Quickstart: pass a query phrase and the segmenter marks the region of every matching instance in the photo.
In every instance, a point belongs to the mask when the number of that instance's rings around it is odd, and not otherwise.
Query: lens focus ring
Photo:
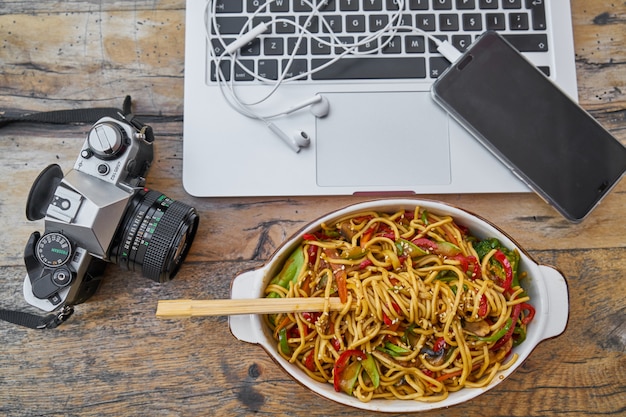
[[[193,233],[196,227],[192,224],[195,218],[197,223],[197,216],[193,208],[183,203],[174,200],[164,213],[157,226],[152,236],[144,258],[142,271],[143,275],[155,281],[162,282],[170,280],[177,271],[188,248],[180,246],[183,245],[187,246],[192,243],[186,236],[191,232],[190,228],[194,228]]]
[[[136,271],[140,269],[144,276],[158,282],[164,282],[173,278],[177,272],[188,251],[196,232],[199,218],[195,209],[185,204],[171,199],[159,192],[145,189],[137,193],[127,208],[125,216],[118,230],[111,252],[111,261],[129,270]]]

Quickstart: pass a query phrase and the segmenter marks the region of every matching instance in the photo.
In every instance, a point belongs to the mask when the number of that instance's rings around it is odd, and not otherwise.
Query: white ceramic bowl
[[[343,393],[335,392],[332,384],[316,382],[299,369],[282,358],[276,349],[276,343],[259,315],[248,315],[230,316],[229,323],[232,334],[240,340],[261,345],[274,360],[289,374],[299,382],[314,392],[335,402],[362,409],[383,412],[414,412],[447,407],[467,401],[493,388],[518,368],[540,342],[548,338],[557,336],[563,332],[567,323],[569,306],[567,284],[562,274],[554,268],[538,264],[504,232],[483,218],[458,208],[439,202],[415,199],[387,199],[359,203],[327,214],[309,224],[281,245],[267,263],[261,268],[243,273],[236,277],[232,283],[231,294],[232,299],[258,298],[263,296],[263,291],[269,281],[280,269],[284,261],[301,241],[303,234],[317,230],[322,222],[329,223],[341,217],[366,210],[373,210],[392,213],[400,209],[413,209],[418,205],[435,214],[452,216],[458,223],[468,227],[473,235],[481,238],[494,237],[509,248],[517,247],[521,256],[520,268],[528,273],[531,279],[525,281],[525,289],[531,298],[531,302],[536,310],[535,318],[528,328],[526,341],[513,350],[520,356],[515,364],[495,378],[487,388],[467,388],[451,393],[445,400],[433,403],[408,400],[375,400],[365,403]]]

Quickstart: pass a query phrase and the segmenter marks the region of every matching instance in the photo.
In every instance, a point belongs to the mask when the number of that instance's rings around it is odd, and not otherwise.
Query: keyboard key
[[[295,24],[295,16],[283,16],[276,19],[275,24],[275,29],[276,33],[281,34],[286,34],[295,33],[296,29]]]
[[[369,11],[382,11],[383,9],[383,0],[365,0],[363,4],[364,10]]]
[[[339,15],[324,15],[322,18],[322,27],[324,33],[330,33],[330,31],[337,33],[342,31],[342,17]]]
[[[545,75],[549,77],[550,75],[550,67],[546,66],[538,66],[540,67],[536,67],[541,71],[545,74]]]
[[[471,35],[453,35],[452,38],[452,43],[457,49],[461,51],[465,51],[472,41],[471,39]]]
[[[475,9],[475,0],[456,0],[456,9],[459,10],[470,10]]]
[[[425,58],[421,57],[395,58],[383,58],[365,57],[353,58],[352,57],[342,59],[326,68],[312,74],[314,80],[362,79],[403,79],[426,78]],[[312,70],[328,62],[328,59],[312,59]]]
[[[468,31],[483,31],[482,18],[481,14],[475,13],[462,14],[463,30]]]
[[[389,19],[388,15],[370,15],[369,18],[369,31],[372,32],[376,32],[384,28],[388,23]]]
[[[312,16],[309,20],[308,16],[299,16],[299,24],[307,29],[309,32],[314,33],[318,33],[319,29],[318,16]]]
[[[429,74],[430,78],[437,78],[447,69],[450,64],[448,60],[442,57],[430,57],[429,60]]]
[[[513,45],[517,49],[521,52],[546,52],[548,49],[548,44],[547,35],[543,34],[504,34],[503,37]]]
[[[314,55],[329,55],[331,52],[331,47],[327,44],[316,40],[312,40],[311,43],[311,53]],[[320,39],[325,41],[330,42],[330,38],[328,37],[323,37]]]
[[[215,9],[216,13],[241,13],[243,10],[243,4],[241,0],[217,0],[213,3],[215,3]]]
[[[502,0],[502,5],[504,9],[521,9],[522,5],[522,0]]]
[[[217,16],[216,21],[220,34],[239,34],[242,29],[246,24],[248,20],[247,17],[235,17]],[[216,34],[214,26],[212,27],[212,33]]]
[[[287,43],[288,44],[287,51],[287,55],[291,55],[296,47],[296,44],[298,44],[298,49],[296,53],[296,55],[306,55],[308,50],[307,45],[307,39],[305,38],[300,39],[300,42],[298,43],[299,38],[288,38]]]
[[[438,52],[437,48],[438,48],[437,44],[430,39],[428,41],[428,46],[429,52],[433,53],[437,53]],[[436,35],[435,37],[442,41],[447,41],[448,39],[449,38],[445,35]]]
[[[439,14],[439,27],[441,31],[459,31],[459,22],[457,14]]]
[[[265,38],[263,41],[264,55],[284,55],[284,38]]]
[[[529,24],[528,15],[525,13],[510,13],[509,16],[509,26],[511,30],[529,30]]]
[[[219,67],[221,71],[220,80],[230,81],[230,62],[227,60],[222,60]],[[216,74],[216,66],[214,61],[211,61],[210,70],[210,77],[211,81],[217,81]]]
[[[354,44],[355,40],[354,37],[350,36],[340,36],[337,38],[342,45],[350,45]],[[345,48],[336,45],[335,50],[335,54],[339,55],[345,52]]]
[[[545,30],[546,26],[545,5],[543,0],[526,0],[526,8],[530,9],[531,13],[532,25],[534,30]]]
[[[428,10],[429,8],[429,0],[409,0],[409,8],[412,10]]]
[[[237,81],[251,81],[255,78],[250,74],[242,68],[245,68],[253,73],[254,73],[254,61],[250,60],[238,60],[235,65],[234,80]]]
[[[402,49],[402,41],[400,36],[394,36],[390,41],[388,37],[381,38],[381,46],[383,46],[382,53],[385,54],[397,54],[401,53]]]
[[[311,2],[315,4],[324,3],[319,9],[322,12],[326,12],[335,11],[336,9],[336,0],[319,0]]]
[[[346,21],[345,23],[347,32],[365,32],[366,30],[365,15],[350,15],[346,17]]]
[[[487,13],[486,16],[486,24],[487,30],[506,30],[505,15],[502,13]]]
[[[293,3],[293,11],[296,12],[310,12],[313,10],[312,9],[308,3],[304,0],[294,0]],[[248,0],[250,2],[259,4],[259,0]]]
[[[386,7],[388,11],[395,11],[399,10],[397,0],[386,0]]]
[[[308,72],[308,64],[306,60],[302,59],[294,59],[288,69],[285,75],[286,78],[293,78],[304,74]],[[289,63],[289,60],[285,59],[281,63],[282,67],[282,71],[284,71],[286,67]],[[304,77],[298,78],[298,80],[305,80],[307,76],[302,76]]]
[[[272,80],[278,79],[278,64],[277,60],[271,60],[263,59],[258,61],[257,66],[257,74],[261,77]]]
[[[271,1],[269,8],[271,12],[288,12],[289,10],[289,6],[290,0],[276,0],[272,2]]]
[[[340,10],[345,11],[358,11],[359,9],[359,0],[339,0],[339,6]]]
[[[253,12],[257,11],[260,7],[265,5],[265,1],[253,0],[247,0],[247,4],[246,9],[249,12]],[[227,3],[231,2],[229,0],[221,0]]]
[[[377,38],[367,42],[361,45],[357,48],[359,52],[369,52],[374,50],[378,48],[378,42]],[[361,37],[360,39],[359,37],[359,42],[363,41],[365,37]]]
[[[416,17],[416,21],[415,23],[416,27],[425,31],[435,31],[435,14],[418,14]]]
[[[405,41],[405,53],[425,53],[425,40],[423,36],[415,35],[409,35],[411,36],[406,36]]]
[[[434,10],[451,10],[452,8],[452,0],[432,0]]]
[[[223,54],[225,50],[225,45],[227,45],[231,43],[235,39],[224,39],[224,43],[219,39],[211,39],[211,44],[213,51],[214,55],[219,57],[219,56]]]
[[[497,9],[498,7],[498,0],[479,0],[479,8],[482,9]]]
[[[240,52],[242,56],[256,56],[260,55],[261,49],[261,43],[259,38],[249,42],[240,49]]]

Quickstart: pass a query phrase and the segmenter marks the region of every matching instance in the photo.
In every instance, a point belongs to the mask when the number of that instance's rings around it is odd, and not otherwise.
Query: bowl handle
[[[562,273],[553,267],[545,265],[538,265],[542,273],[547,292],[548,307],[544,313],[548,316],[546,327],[543,332],[542,339],[546,339],[560,335],[564,331],[567,324],[569,312],[569,299],[567,283]]]
[[[262,280],[263,269],[257,269],[242,273],[233,280],[231,287],[231,299],[237,299],[256,298],[259,291],[258,286]],[[228,319],[231,333],[238,339],[250,343],[259,343],[259,337],[257,336],[258,326],[253,323],[255,315],[246,314],[244,315],[231,315]]]

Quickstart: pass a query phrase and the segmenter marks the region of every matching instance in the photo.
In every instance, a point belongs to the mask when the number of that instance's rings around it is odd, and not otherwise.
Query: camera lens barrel
[[[140,269],[144,276],[158,282],[165,282],[173,279],[189,250],[197,229],[199,218],[194,208],[178,201],[171,199],[158,191],[143,189],[136,194],[127,208],[125,215],[116,235],[110,256],[111,261],[129,270],[136,271]]]

